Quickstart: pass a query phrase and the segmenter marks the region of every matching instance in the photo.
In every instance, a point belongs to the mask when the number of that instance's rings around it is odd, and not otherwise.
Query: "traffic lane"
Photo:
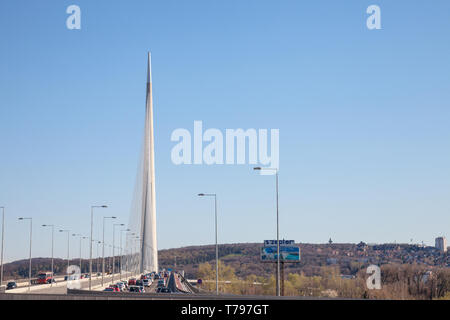
[[[28,288],[29,286],[29,282],[27,281],[22,281],[20,282],[16,281],[17,287],[16,289],[21,289]],[[65,276],[55,276],[55,280],[56,282],[52,285],[57,285],[61,283],[66,283]],[[32,290],[36,287],[50,285],[48,284],[42,284],[32,283],[31,286]],[[118,273],[117,272],[114,276],[114,282],[118,282],[120,274]],[[123,275],[122,273],[122,277],[131,277],[130,273],[125,273],[125,271]],[[101,276],[99,276],[93,275],[92,279],[101,279]],[[87,281],[90,279],[86,278],[84,278],[80,281]],[[9,281],[4,281],[4,283],[11,282],[15,281],[13,280],[7,280]],[[38,278],[34,278],[31,280],[35,280]],[[109,279],[109,276],[105,276],[105,278],[108,277]],[[9,291],[11,290],[7,290],[7,292]]]
[[[58,283],[52,287],[48,287],[40,289],[34,287],[31,293],[42,294],[65,294],[67,291],[67,281],[62,283]],[[111,275],[104,277],[104,287],[100,287],[102,282],[101,277],[93,277],[91,285],[94,290],[101,290],[105,287],[107,287],[110,285],[113,278]],[[89,279],[81,279],[80,282],[80,289],[89,289]],[[119,282],[119,273],[114,276],[114,283]],[[122,276],[122,280],[127,280],[127,279]]]
[[[17,288],[15,289],[23,288],[27,288],[29,285],[29,281],[25,281],[17,282],[16,280]],[[64,281],[64,277],[58,277],[54,279],[56,282],[60,282]],[[45,284],[32,283],[31,286],[31,287],[45,285]],[[4,283],[13,282],[15,281],[13,280],[7,280],[9,281],[4,281]],[[31,280],[34,281],[38,278],[35,278]]]

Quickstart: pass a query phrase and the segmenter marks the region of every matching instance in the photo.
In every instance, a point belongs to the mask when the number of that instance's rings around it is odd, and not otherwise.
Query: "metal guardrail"
[[[215,293],[199,294],[167,293],[151,293],[117,292],[92,291],[82,290],[74,290],[68,289],[67,294],[67,299],[74,299],[81,300],[79,299],[94,300],[126,300],[130,299],[135,300],[203,300],[207,301],[214,300],[355,300],[353,299],[341,299],[320,297],[300,296],[282,296],[284,297],[268,296],[242,295],[229,295],[231,294],[217,295]]]

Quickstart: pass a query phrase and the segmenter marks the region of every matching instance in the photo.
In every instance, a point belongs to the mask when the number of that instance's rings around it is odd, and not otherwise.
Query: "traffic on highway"
[[[180,276],[178,273],[170,271],[163,271],[158,273],[154,272],[143,274],[138,278],[134,277],[129,278],[128,281],[119,281],[103,289],[104,292],[120,292],[143,293],[192,293],[190,289],[180,282]]]

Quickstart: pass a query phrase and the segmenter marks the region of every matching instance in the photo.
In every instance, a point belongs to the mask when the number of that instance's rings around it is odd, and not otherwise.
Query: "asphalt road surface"
[[[67,281],[64,282],[59,282],[53,285],[53,287],[39,289],[34,287],[31,293],[36,294],[67,294]],[[84,279],[80,281],[81,288],[79,289],[88,290],[89,288],[89,279]],[[101,285],[101,277],[99,278],[92,278],[92,288],[96,287]],[[111,284],[112,276],[104,276],[104,287],[108,287]],[[115,274],[114,279],[114,283],[117,283],[119,280],[119,276]],[[122,277],[122,280],[125,280],[125,277]],[[99,287],[98,290],[102,290]]]

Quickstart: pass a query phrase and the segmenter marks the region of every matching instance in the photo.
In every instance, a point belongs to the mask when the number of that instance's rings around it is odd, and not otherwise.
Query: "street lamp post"
[[[96,253],[97,251],[96,266],[96,273],[98,274],[100,269],[99,264],[100,266],[100,251],[99,246],[101,243],[101,241],[99,241],[95,240],[97,245],[97,249]]]
[[[80,272],[82,268],[82,240],[89,239],[89,238],[84,236],[80,238]]]
[[[254,170],[259,171],[267,170],[269,171],[273,171],[275,172],[276,182],[276,224],[277,228],[276,232],[277,236],[277,264],[276,283],[276,295],[278,296],[282,295],[280,293],[280,250],[279,229],[279,199],[278,178],[278,169],[274,168],[267,168],[255,167]]]
[[[108,273],[108,270],[110,270],[110,257],[108,255],[108,249],[106,249],[107,254],[106,252],[107,257],[105,257],[105,273]],[[106,248],[111,248],[111,245],[107,244],[105,244]]]
[[[135,264],[137,251],[136,240],[136,239],[134,236],[131,240],[132,254],[130,258],[130,264],[131,276],[133,276],[135,274],[136,268]]]
[[[0,258],[1,262],[0,279],[0,288],[3,284],[3,271],[4,267],[3,263],[4,249],[4,229],[5,213],[5,209],[4,207],[0,207],[1,210],[2,208],[2,232],[1,249]]]
[[[51,270],[52,276],[51,283],[51,287],[53,286],[54,278],[55,278],[54,275],[54,225],[42,225],[42,227],[51,227],[52,231],[52,236],[51,253]]]
[[[80,234],[72,234],[72,236],[76,237],[78,236],[80,241],[79,248],[79,261],[80,273],[82,273],[82,240],[84,239],[88,239],[88,237],[86,237]]]
[[[131,262],[131,267],[130,265],[131,271],[131,275],[135,274],[136,277],[137,275],[137,255],[139,251],[138,244],[138,242],[139,236],[135,236],[134,232],[133,235],[132,239],[131,237],[131,242],[130,244],[132,249]]]
[[[120,267],[119,271],[120,277],[120,282],[122,279],[122,272],[123,254],[123,243],[122,238],[123,232],[127,232],[131,230],[130,229],[120,230]]]
[[[80,242],[79,253],[80,265],[79,263],[80,272],[81,274],[81,238],[84,237],[80,234],[72,234],[73,237],[79,237]]]
[[[30,220],[30,238],[29,255],[29,283],[28,290],[30,293],[31,289],[31,275],[32,257],[32,218],[24,218],[22,217],[18,219],[21,220]]]
[[[109,257],[109,270],[111,273],[113,269],[113,265],[112,263],[114,259],[113,258],[114,246],[112,245],[108,246],[110,247],[112,256]]]
[[[92,250],[93,234],[93,222],[94,208],[107,208],[106,204],[101,206],[91,206],[91,221],[90,240],[90,254],[89,273],[89,289],[91,292],[92,288],[92,254],[93,248]]]
[[[108,259],[107,264],[108,268],[107,268],[110,273],[112,270],[112,260],[113,260],[111,256],[109,256]],[[108,245],[108,246],[110,249],[111,254],[114,249],[112,245]]]
[[[97,260],[96,258],[97,262],[97,276],[100,271],[100,262],[102,255],[101,257],[100,250],[100,245],[103,243],[100,241],[101,240],[97,241]]]
[[[112,260],[112,278],[111,283],[113,284],[114,279],[115,265],[115,234],[115,230],[117,226],[124,226],[124,224],[113,224],[113,242],[112,246],[113,246],[112,252],[113,257]]]
[[[102,280],[101,282],[103,287],[104,283],[105,263],[105,220],[108,219],[116,219],[116,217],[112,216],[110,217],[103,217],[103,232],[102,249]]]
[[[136,263],[136,268],[135,273],[137,277],[139,273],[140,256],[141,258],[140,249],[140,236],[137,236],[136,239],[136,255],[135,259]]]
[[[130,256],[128,260],[129,260],[128,264],[128,268],[130,273],[130,276],[133,276],[134,268],[134,244],[132,239],[130,242]]]
[[[59,232],[66,232],[67,234],[67,268],[66,272],[67,276],[69,276],[70,258],[70,230],[59,230]],[[68,278],[67,278],[68,280],[70,279]]]
[[[219,295],[218,279],[219,277],[218,264],[219,266],[218,249],[218,233],[217,204],[217,195],[215,194],[206,194],[200,193],[202,194],[198,194],[198,196],[203,197],[209,196],[210,197],[214,197],[215,207],[215,237],[216,257],[216,295]]]
[[[134,250],[133,245],[134,247],[133,241],[128,237],[133,236],[136,234],[131,232],[126,234],[126,242],[129,247],[128,249],[129,253],[127,257],[127,270],[129,274],[130,272],[130,276],[132,276],[133,267],[132,264],[134,256]]]

